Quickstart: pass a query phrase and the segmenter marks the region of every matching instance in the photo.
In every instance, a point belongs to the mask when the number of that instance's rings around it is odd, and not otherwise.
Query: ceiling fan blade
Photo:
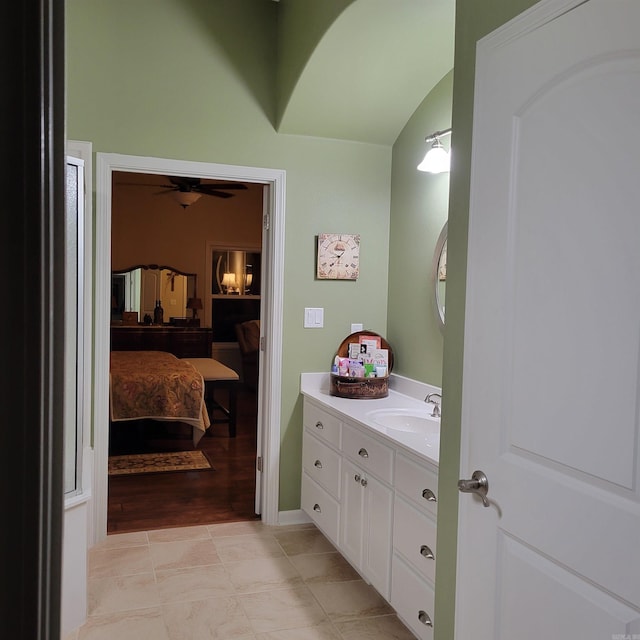
[[[160,191],[158,191],[153,195],[161,195],[177,191],[178,190],[174,187],[168,187]],[[161,185],[159,186],[163,186],[165,185]]]
[[[220,191],[214,190],[208,190],[204,191],[199,189],[195,192],[199,192],[205,195],[217,197],[222,198],[230,198],[234,196],[235,194],[228,193]]]
[[[239,183],[233,184],[201,184],[193,189],[202,193],[211,195],[215,193],[219,193],[223,191],[232,190],[245,190],[248,188],[244,185]]]
[[[194,187],[198,186],[201,182],[199,178],[188,177],[182,176],[178,177],[174,176],[168,176],[169,181],[178,188],[183,191],[190,191]]]

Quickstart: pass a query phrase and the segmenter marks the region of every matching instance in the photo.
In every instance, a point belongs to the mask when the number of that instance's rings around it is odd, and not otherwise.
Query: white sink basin
[[[428,410],[420,411],[413,409],[382,409],[376,411],[368,412],[367,417],[377,424],[390,430],[408,433],[415,433],[423,435],[435,435],[439,434],[440,428],[439,418],[431,417]]]

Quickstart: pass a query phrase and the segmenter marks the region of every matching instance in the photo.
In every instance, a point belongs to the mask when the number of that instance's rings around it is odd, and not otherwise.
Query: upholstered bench
[[[235,371],[212,358],[185,358],[203,377],[205,388],[205,400],[209,412],[211,424],[229,423],[229,437],[236,437],[237,386],[239,377]],[[228,392],[228,406],[224,406],[215,399],[215,391],[219,388],[226,388]],[[224,417],[215,417],[215,411],[222,413]]]

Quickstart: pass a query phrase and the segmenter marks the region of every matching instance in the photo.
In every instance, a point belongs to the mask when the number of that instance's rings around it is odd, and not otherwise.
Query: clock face
[[[356,234],[318,234],[317,279],[336,279],[357,280],[359,273],[359,252],[360,236]]]

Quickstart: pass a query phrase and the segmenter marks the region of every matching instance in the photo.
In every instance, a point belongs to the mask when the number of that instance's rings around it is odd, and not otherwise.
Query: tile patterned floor
[[[312,525],[272,527],[253,521],[111,535],[89,552],[88,620],[81,628],[66,636],[64,640],[138,640],[149,638],[163,640],[414,640],[413,636],[374,589],[366,584],[318,530]]]

